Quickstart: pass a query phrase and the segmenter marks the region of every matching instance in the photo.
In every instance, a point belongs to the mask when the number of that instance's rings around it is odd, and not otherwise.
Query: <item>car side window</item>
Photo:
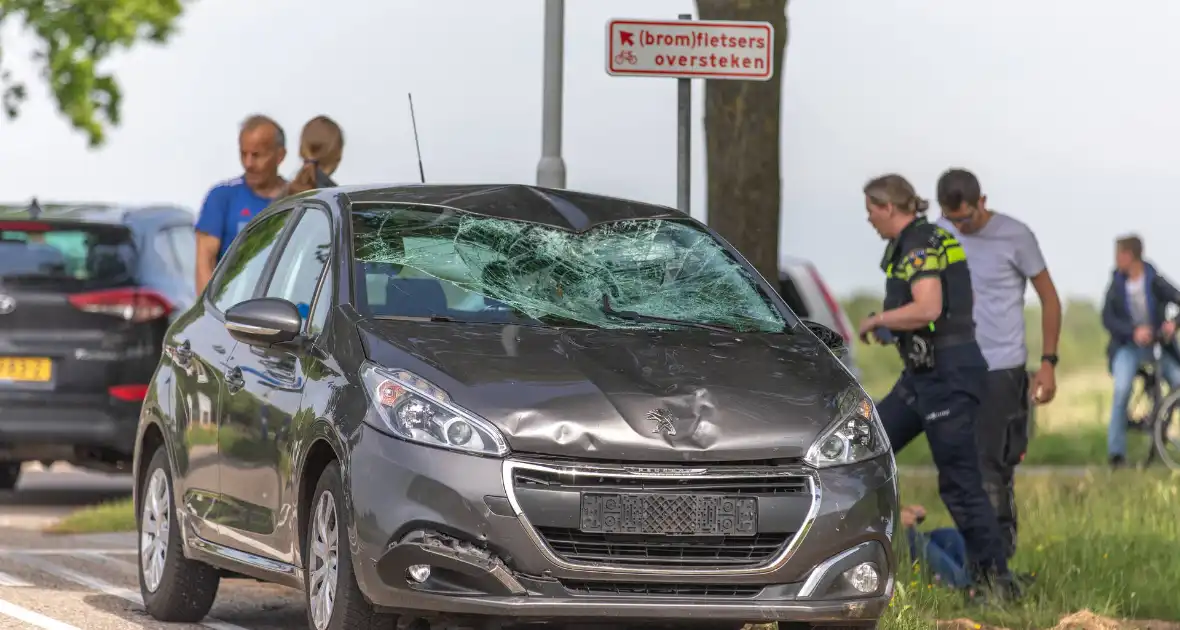
[[[322,332],[326,324],[328,312],[333,302],[333,295],[331,278],[327,278],[317,296],[313,312],[309,322],[307,334],[312,338]]]
[[[781,278],[780,287],[780,295],[795,314],[800,318],[809,318],[809,313],[806,304],[790,276],[785,276]]]
[[[165,228],[156,232],[152,238],[152,247],[158,257],[165,263],[174,267],[179,268],[180,262],[171,237],[174,228]]]
[[[292,212],[284,211],[248,225],[245,232],[239,236],[229,259],[219,265],[220,277],[209,296],[218,310],[223,312],[235,305],[251,298],[265,268],[268,258]]]
[[[162,228],[152,236],[152,246],[160,260],[169,266],[169,270],[178,274],[190,287],[194,284],[195,272],[195,236],[192,227],[181,225]]]
[[[310,309],[322,274],[330,258],[332,239],[331,225],[327,214],[319,208],[307,208],[292,232],[289,240],[284,247],[265,296],[285,299],[296,305],[305,321],[310,318]]]
[[[194,228],[188,225],[180,225],[170,229],[166,232],[178,259],[182,276],[191,286],[195,281],[195,271],[196,251],[195,242],[196,236]]]

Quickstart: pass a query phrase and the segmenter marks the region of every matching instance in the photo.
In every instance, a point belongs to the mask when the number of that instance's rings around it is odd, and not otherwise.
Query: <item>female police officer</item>
[[[977,344],[972,315],[972,288],[965,255],[957,241],[945,230],[925,220],[924,213],[929,203],[918,197],[910,183],[900,175],[892,174],[873,179],[864,188],[869,222],[888,244],[880,266],[887,276],[884,312],[867,316],[858,329],[863,340],[871,333],[882,342],[891,341],[897,344],[906,367],[890,394],[877,407],[895,454],[924,431],[938,471],[940,495],[966,543],[971,573],[977,583],[1001,587],[992,593],[1003,596],[1016,594],[1003,550],[997,516],[983,488],[975,437],[974,416],[979,400],[978,386],[986,379],[987,364]]]

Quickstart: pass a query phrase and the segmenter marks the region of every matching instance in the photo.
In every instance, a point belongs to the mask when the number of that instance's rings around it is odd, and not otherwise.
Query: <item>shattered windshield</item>
[[[358,307],[372,316],[449,319],[454,321],[613,328],[668,328],[676,325],[666,320],[746,331],[782,332],[787,323],[745,269],[710,235],[687,221],[642,219],[603,224],[580,233],[529,223],[488,217],[434,207],[389,204],[358,206],[352,210],[354,247],[358,273]]]

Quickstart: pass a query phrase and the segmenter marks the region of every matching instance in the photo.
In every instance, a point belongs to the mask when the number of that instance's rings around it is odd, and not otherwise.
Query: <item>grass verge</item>
[[[1078,426],[1072,430],[1050,431],[1042,430],[1036,433],[1030,441],[1024,464],[1034,466],[1105,466],[1107,462],[1107,435],[1105,426]],[[933,465],[928,443],[924,437],[920,436],[896,455],[898,464],[904,466],[928,466]],[[1144,432],[1132,431],[1128,433],[1128,462],[1137,465],[1145,460],[1149,450],[1149,436]]]
[[[112,501],[80,509],[47,528],[45,532],[53,534],[79,534],[136,531],[136,523],[132,498],[128,498]]]
[[[1086,609],[1108,617],[1126,619],[1180,619],[1180,600],[1175,595],[1175,585],[1180,579],[1180,510],[1180,474],[1163,472],[1103,471],[1077,476],[1036,475],[1018,478],[1017,497],[1020,516],[1019,552],[1012,562],[1014,570],[1036,574],[1038,580],[1021,603],[1006,609],[968,609],[957,594],[927,584],[917,569],[904,560],[897,581],[897,591],[881,627],[891,630],[933,628],[935,619],[971,618],[975,621],[1013,629],[1053,628],[1064,615]],[[902,503],[922,503],[930,513],[926,527],[949,526],[950,521],[937,494],[937,481],[932,477],[902,476]]]
[[[1042,466],[1105,466],[1107,462],[1106,435],[1111,403],[1112,380],[1106,370],[1088,369],[1058,375],[1058,390],[1056,398],[1048,405],[1036,407],[1034,415],[1034,436],[1030,443],[1024,464]],[[920,437],[898,454],[898,463],[903,466],[932,465],[928,444],[924,438]],[[1147,454],[1149,442],[1147,434],[1131,431],[1128,436],[1128,459],[1133,463],[1143,462]],[[891,388],[896,375],[892,374],[890,380],[877,383],[875,390],[869,390],[880,400]]]

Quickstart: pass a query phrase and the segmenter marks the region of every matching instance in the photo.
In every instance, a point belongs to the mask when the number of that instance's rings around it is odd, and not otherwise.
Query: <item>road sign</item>
[[[632,76],[695,79],[769,80],[773,74],[773,27],[769,22],[610,19],[607,25],[607,73],[613,76]]]

